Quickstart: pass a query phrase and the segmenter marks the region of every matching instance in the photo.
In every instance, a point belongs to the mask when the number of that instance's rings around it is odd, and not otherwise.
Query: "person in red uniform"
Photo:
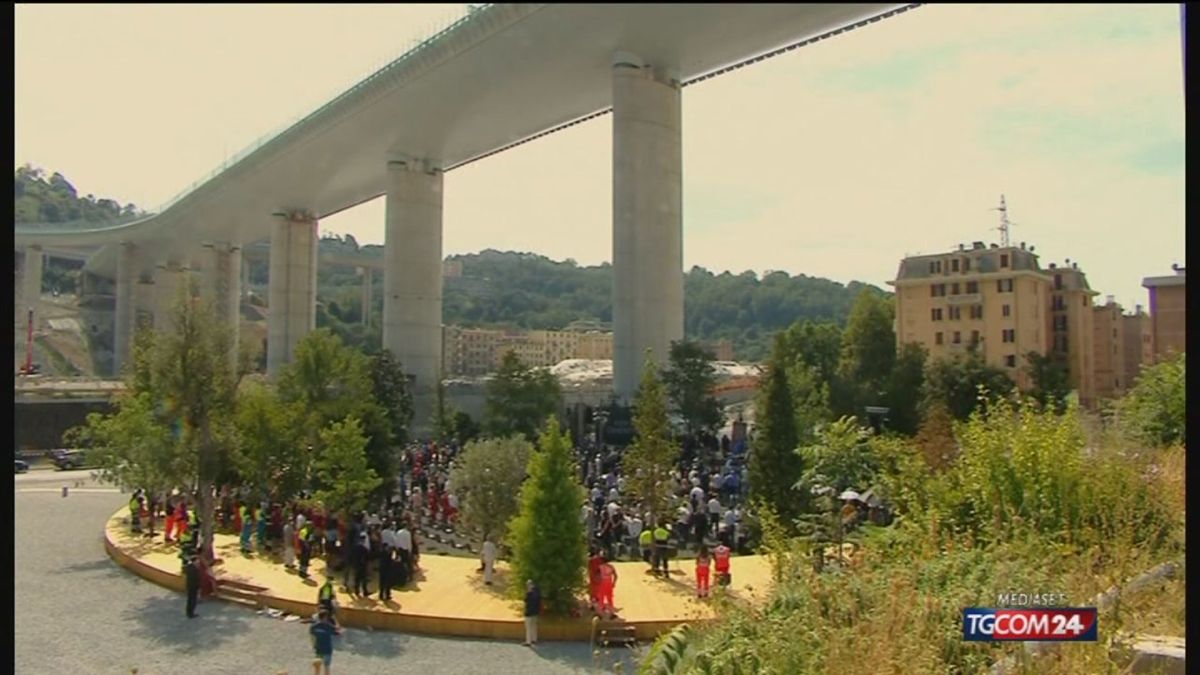
[[[436,486],[431,486],[429,493],[430,524],[436,524],[438,517],[438,512],[439,496]]]
[[[722,541],[713,552],[718,582],[721,586],[728,586],[730,582],[730,562],[731,550]]]
[[[164,527],[164,543],[171,543],[171,533],[175,531],[176,519],[176,509],[177,505],[172,497],[168,497]]]
[[[697,597],[707,597],[709,593],[710,570],[711,558],[706,546],[701,545],[696,559],[696,567],[695,571],[696,579]]]
[[[599,609],[599,613],[605,614],[610,619],[615,615],[613,599],[613,595],[618,576],[614,566],[602,558],[602,563],[599,569],[598,577],[599,585],[598,591]]]
[[[593,548],[588,563],[589,605],[591,609],[598,612],[599,592],[599,576],[600,568],[604,563],[604,559],[600,554],[598,549]]]

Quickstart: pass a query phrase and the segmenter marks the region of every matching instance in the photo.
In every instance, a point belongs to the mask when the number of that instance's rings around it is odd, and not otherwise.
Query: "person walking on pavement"
[[[128,505],[130,513],[131,532],[135,534],[141,534],[141,528],[140,515],[142,510],[141,493],[141,489],[135,491],[130,500]]]
[[[318,621],[314,622],[310,629],[314,651],[316,657],[313,662],[314,675],[321,675],[321,666],[324,665],[324,675],[330,675],[330,668],[333,651],[333,637],[340,633],[339,629],[330,622],[330,616],[326,610],[322,609],[318,615]]]
[[[481,556],[484,567],[483,568],[484,581],[485,585],[492,585],[495,564],[497,557],[497,551],[496,546],[492,541],[489,535],[481,546]]]
[[[305,522],[301,528],[299,536],[300,542],[300,553],[299,574],[302,579],[309,579],[308,570],[312,550],[311,533],[311,523]]]
[[[200,588],[200,573],[198,560],[196,554],[188,554],[184,560],[183,570],[186,581],[187,600],[186,605],[186,617],[190,619],[198,616],[195,611]]]
[[[524,608],[525,637],[524,646],[531,646],[537,643],[537,623],[541,608],[541,602],[540,591],[532,579],[527,581]]]

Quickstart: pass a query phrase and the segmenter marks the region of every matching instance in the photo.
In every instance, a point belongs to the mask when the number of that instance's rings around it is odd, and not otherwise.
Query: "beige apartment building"
[[[1093,307],[1093,352],[1095,383],[1095,394],[1097,399],[1108,399],[1120,397],[1129,385],[1125,372],[1126,341],[1129,337],[1125,331],[1124,315],[1121,306],[1115,302],[1111,295],[1104,304]]]
[[[1149,291],[1149,310],[1151,361],[1159,361],[1173,353],[1177,354],[1186,352],[1186,285],[1185,268],[1177,265],[1172,265],[1175,275],[1144,278],[1142,284]]]
[[[975,347],[988,364],[1003,370],[1024,390],[1033,385],[1027,372],[1025,355],[1030,352],[1046,354],[1053,350],[1061,351],[1069,364],[1072,384],[1084,405],[1091,405],[1094,397],[1091,295],[1095,295],[1076,266],[1041,268],[1033,247],[990,245],[975,241],[970,248],[961,244],[955,252],[910,256],[902,260],[895,280],[888,282],[896,291],[896,331],[898,346],[910,342],[922,343],[932,358],[946,357]]]
[[[448,325],[443,331],[443,369],[448,376],[479,376],[494,372],[507,352],[513,351],[523,364],[532,367],[549,367],[570,358],[612,359],[612,333],[538,330],[528,331],[462,328]]]
[[[1133,314],[1126,314],[1122,318],[1124,338],[1123,381],[1126,391],[1134,385],[1143,365],[1153,363],[1153,354],[1151,340],[1151,327],[1149,315],[1144,312],[1141,305],[1137,305]]]

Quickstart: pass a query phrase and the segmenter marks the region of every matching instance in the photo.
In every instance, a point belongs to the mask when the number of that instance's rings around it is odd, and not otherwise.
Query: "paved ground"
[[[103,549],[101,530],[108,516],[126,502],[126,497],[109,488],[91,483],[87,472],[36,472],[16,476],[14,548],[15,673],[127,673],[136,666],[140,675],[188,672],[274,675],[281,672],[299,675],[311,672],[311,648],[304,625],[265,618],[248,609],[219,601],[202,603],[196,621],[184,618],[184,597],[136,577],[112,563]],[[375,673],[580,673],[595,672],[587,643],[545,643],[532,650],[513,642],[438,638],[348,629],[335,646],[333,673]],[[624,672],[633,672],[635,660],[626,655]],[[60,497],[63,484],[71,485],[69,498]],[[612,672],[613,655],[599,672]]]

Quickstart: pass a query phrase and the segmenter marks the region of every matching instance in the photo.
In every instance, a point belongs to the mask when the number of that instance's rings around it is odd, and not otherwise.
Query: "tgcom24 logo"
[[[1097,641],[1098,629],[1097,608],[965,608],[963,612],[963,639],[967,641]]]

